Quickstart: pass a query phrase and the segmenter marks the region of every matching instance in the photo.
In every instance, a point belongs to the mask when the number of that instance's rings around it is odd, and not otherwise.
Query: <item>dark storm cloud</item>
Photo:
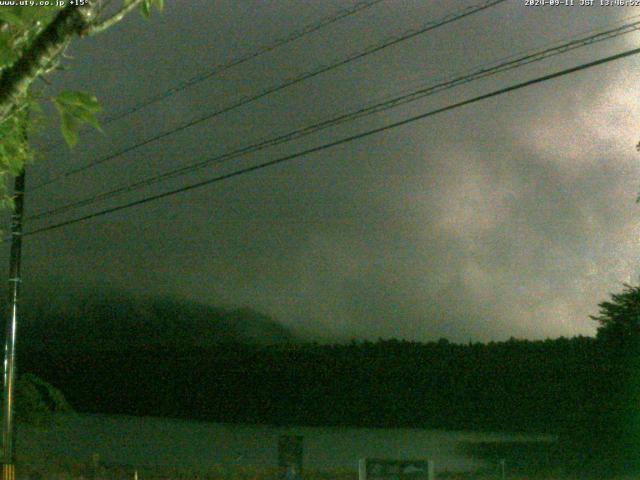
[[[172,293],[212,303],[251,305],[306,333],[324,338],[397,337],[424,340],[446,337],[461,341],[594,333],[588,317],[609,292],[637,276],[637,209],[633,202],[638,184],[636,144],[639,88],[634,86],[633,73],[638,61],[631,59],[494,99],[273,168],[159,202],[30,238],[25,251],[26,278],[46,279],[53,275],[80,282],[112,284],[145,293]],[[611,23],[633,12],[609,9],[527,10],[521,3],[511,2],[350,66],[182,132],[47,191],[34,193],[28,204],[32,211],[131,181],[263,138],[362,104],[518,51],[536,47]],[[180,80],[348,4],[337,2],[169,2],[168,12],[148,23],[133,18],[109,34],[76,46],[72,68],[58,79],[65,87],[94,89],[109,111],[116,112]],[[210,81],[108,127],[105,137],[88,134],[72,156],[60,148],[33,167],[32,183],[216,108],[228,101],[321,63],[326,64],[379,38],[408,29],[451,10],[451,2],[388,2],[330,30]],[[525,79],[630,47],[637,35],[483,82],[255,156],[255,161],[271,158]],[[149,194],[213,175],[214,169],[144,191]]]

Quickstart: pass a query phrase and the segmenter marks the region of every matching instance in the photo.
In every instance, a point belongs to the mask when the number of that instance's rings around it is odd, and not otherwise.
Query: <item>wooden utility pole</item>
[[[14,191],[14,209],[11,219],[11,243],[9,277],[10,301],[9,315],[6,320],[4,355],[3,384],[2,433],[3,466],[2,475],[2,480],[15,480],[15,467],[14,438],[15,434],[14,415],[16,338],[17,334],[19,296],[21,279],[20,274],[22,238],[22,225],[24,202],[25,175],[24,170],[15,178]]]

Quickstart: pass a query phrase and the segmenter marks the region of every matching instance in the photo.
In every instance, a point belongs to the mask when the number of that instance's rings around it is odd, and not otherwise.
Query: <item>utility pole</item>
[[[24,201],[25,175],[24,170],[15,178],[14,189],[14,209],[11,219],[11,242],[9,275],[10,303],[9,315],[6,321],[3,378],[2,438],[3,459],[2,480],[15,480],[15,472],[14,435],[15,431],[14,418],[15,372],[15,357],[18,316],[18,306],[21,280],[20,273],[22,237],[22,225]]]

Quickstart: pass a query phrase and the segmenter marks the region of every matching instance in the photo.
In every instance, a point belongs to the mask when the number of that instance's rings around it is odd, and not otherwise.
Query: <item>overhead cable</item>
[[[536,84],[571,74],[640,53],[640,48],[636,48],[590,62],[525,81],[443,107],[439,108],[399,121],[343,138],[295,153],[244,168],[172,190],[140,199],[121,205],[112,207],[54,224],[39,228],[26,232],[23,236],[29,236],[42,233],[134,207],[196,189],[232,178],[280,164],[305,156],[332,148],[336,146],[364,138],[427,118],[432,116],[524,88]]]

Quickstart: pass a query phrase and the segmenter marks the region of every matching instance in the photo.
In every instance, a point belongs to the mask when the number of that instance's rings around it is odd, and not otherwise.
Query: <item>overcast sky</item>
[[[638,57],[631,57],[465,107],[269,168],[168,198],[24,239],[24,284],[64,280],[89,285],[100,284],[146,294],[169,294],[215,305],[244,305],[264,311],[297,331],[323,339],[396,337],[424,341],[445,337],[457,341],[592,335],[596,328],[588,316],[597,312],[597,304],[638,277],[639,156],[634,147],[640,138]],[[519,0],[510,1],[401,43],[150,144],[121,157],[28,194],[26,204],[31,214],[185,165],[469,71],[476,66],[616,25],[640,14],[640,8],[602,7],[529,7]],[[136,14],[103,35],[75,42],[65,63],[68,69],[53,78],[53,88],[95,92],[109,117],[143,100],[356,3],[352,1],[174,0],[148,22]],[[479,2],[387,0],[106,126],[104,134],[86,132],[72,153],[63,144],[53,120],[39,144],[57,145],[28,169],[28,185],[32,186],[297,75],[334,62],[381,41]],[[174,188],[373,128],[521,81],[639,46],[640,35],[634,33],[458,88],[287,144],[29,225],[31,229]]]

